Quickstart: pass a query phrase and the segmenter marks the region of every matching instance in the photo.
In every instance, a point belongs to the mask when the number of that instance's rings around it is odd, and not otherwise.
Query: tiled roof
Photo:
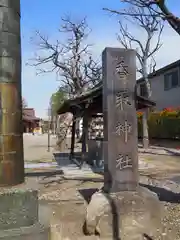
[[[40,118],[38,118],[35,116],[35,112],[34,108],[27,108],[23,109],[23,120],[30,121],[40,120]]]
[[[94,98],[100,97],[102,102],[102,94],[103,90],[102,81],[96,85],[93,89],[88,90],[79,96],[78,96],[75,98],[69,99],[64,102],[59,108],[57,112],[58,114],[62,114],[66,112],[72,112],[76,107],[77,109],[79,108],[81,104],[91,102],[91,100],[96,99]],[[154,102],[148,99],[141,96],[137,96],[137,100],[136,98],[138,109],[145,107],[151,107],[156,105]]]

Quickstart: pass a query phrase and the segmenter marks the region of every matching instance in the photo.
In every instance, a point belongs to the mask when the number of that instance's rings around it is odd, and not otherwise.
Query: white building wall
[[[154,77],[150,79],[150,81],[152,92],[152,100],[156,102],[156,109],[158,110],[162,110],[163,108],[172,107],[180,107],[180,83],[178,87],[169,89],[170,90],[164,90],[164,74],[165,74],[177,69],[179,74],[179,84],[180,82],[180,68],[178,67],[165,72],[162,74]],[[140,95],[140,85],[138,85],[138,92]]]

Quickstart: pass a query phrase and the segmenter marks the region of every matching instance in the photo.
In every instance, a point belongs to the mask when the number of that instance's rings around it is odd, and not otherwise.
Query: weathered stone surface
[[[129,192],[127,191],[118,193],[108,194],[101,191],[94,194],[88,207],[86,216],[85,229],[86,234],[92,235],[98,232],[101,238],[108,238],[125,240],[156,239],[174,239],[171,233],[167,233],[163,228],[162,222],[163,210],[161,206],[158,198],[156,194],[145,188],[140,188],[135,192]]]
[[[168,240],[175,239],[172,232],[167,233],[162,223],[163,209],[156,194],[145,188],[139,187],[138,160],[137,116],[135,103],[136,99],[135,93],[136,75],[136,65],[135,63],[136,55],[135,51],[131,50],[110,48],[106,48],[103,53],[103,107],[104,129],[104,192],[102,191],[94,194],[87,208],[86,219],[84,227],[85,233],[91,235],[100,234],[100,239],[129,240],[141,240],[145,239],[152,240]]]
[[[73,115],[70,113],[65,113],[67,114],[62,115],[60,119],[59,117],[57,132],[57,137],[58,139],[56,143],[59,148],[59,150],[63,152],[66,148],[66,138],[68,131],[70,127],[71,121],[72,123]]]
[[[12,187],[14,188],[7,188],[1,189],[0,196],[0,230],[2,230],[21,227],[25,226],[29,226],[35,224],[38,220],[38,194],[37,190],[31,190],[20,188],[21,189],[16,188]]]
[[[128,190],[135,191],[138,185],[138,153],[137,130],[137,121],[135,100],[136,70],[136,53],[133,49],[106,48],[102,54],[103,76],[103,108],[104,130],[104,151],[105,173],[105,177],[104,181],[105,187],[108,191],[115,192]]]
[[[22,124],[22,107],[21,84],[21,44],[20,21],[20,1],[12,1],[0,0],[1,11],[0,12],[0,81],[0,148],[0,186],[8,186],[20,184],[24,182],[24,168],[23,147]]]
[[[2,239],[5,240],[41,240],[50,240],[50,229],[47,227],[42,226],[42,225],[38,223],[28,227],[23,227],[15,229],[4,230],[0,230],[0,240]]]

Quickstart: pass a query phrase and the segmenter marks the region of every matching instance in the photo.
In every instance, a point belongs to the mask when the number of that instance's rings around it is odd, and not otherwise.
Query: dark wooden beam
[[[100,111],[100,113],[93,114],[92,113],[91,118],[96,118],[103,117],[103,115]]]
[[[71,145],[70,158],[71,160],[74,156],[74,152],[75,140],[75,134],[76,124],[76,120],[74,116],[73,118],[73,122],[71,132]]]
[[[82,160],[81,164],[84,165],[82,164],[86,161],[87,151],[87,147],[88,131],[88,109],[85,109],[83,119],[83,123],[82,138],[82,152],[81,157],[82,155]]]

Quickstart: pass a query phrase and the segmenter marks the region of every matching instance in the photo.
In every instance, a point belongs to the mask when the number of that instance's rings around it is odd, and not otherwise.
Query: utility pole
[[[48,112],[48,147],[47,151],[50,152],[50,137],[51,133],[50,135],[51,123],[51,110],[49,107]]]
[[[1,20],[0,29],[0,100],[0,185],[5,186],[16,185],[24,182],[24,167],[23,144],[22,108],[21,83],[21,47],[20,24],[20,0],[0,0],[0,22]]]

